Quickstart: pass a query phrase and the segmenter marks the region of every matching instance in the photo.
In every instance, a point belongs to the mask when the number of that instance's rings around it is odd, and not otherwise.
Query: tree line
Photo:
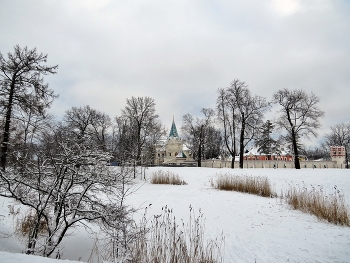
[[[271,102],[263,97],[252,94],[245,82],[236,79],[231,82],[229,87],[223,88],[219,88],[217,91],[216,111],[205,109],[205,112],[211,111],[212,121],[206,121],[207,125],[203,125],[203,120],[208,118],[207,114],[201,122],[198,118],[196,124],[197,130],[200,129],[204,131],[195,133],[195,129],[189,130],[188,123],[193,123],[192,119],[186,114],[183,119],[185,133],[190,133],[193,138],[198,137],[195,141],[202,142],[197,148],[204,147],[207,140],[208,144],[214,141],[210,139],[210,133],[205,134],[203,127],[208,127],[208,130],[216,128],[221,135],[222,145],[220,154],[232,157],[231,167],[234,168],[235,157],[239,155],[239,167],[243,169],[244,154],[249,144],[258,146],[258,152],[268,155],[277,154],[281,154],[281,145],[285,145],[290,151],[294,157],[295,168],[300,170],[300,164],[301,152],[304,152],[302,142],[302,138],[317,137],[317,129],[320,128],[320,119],[324,116],[324,112],[318,108],[319,98],[313,92],[309,94],[302,90],[297,90],[282,89],[274,93]],[[278,118],[272,123],[270,119],[264,122],[264,114],[271,109],[272,105],[279,105]],[[275,128],[280,131],[280,137],[272,136]],[[201,157],[198,153],[197,157],[199,167]],[[208,135],[208,139],[203,138]]]
[[[9,53],[7,60],[1,54],[1,128],[1,166],[4,171],[6,164],[14,162],[13,151],[17,152],[39,142],[38,138],[42,137],[40,133],[55,130],[64,129],[72,133],[76,141],[87,143],[112,155],[112,161],[131,164],[135,166],[152,163],[156,154],[155,146],[165,133],[166,129],[159,119],[154,99],[147,97],[133,97],[126,100],[126,106],[121,110],[121,114],[113,118],[89,106],[74,107],[66,111],[62,121],[58,122],[47,112],[54,99],[58,97],[43,80],[43,76],[56,73],[58,66],[46,66],[47,55],[37,53],[36,49],[21,48],[16,45],[13,53]],[[271,100],[252,94],[247,84],[235,78],[227,88],[217,89],[216,109],[202,108],[203,118],[192,116],[189,112],[183,116],[181,129],[183,139],[191,151],[192,156],[201,166],[201,160],[223,156],[232,158],[232,169],[235,157],[239,155],[239,166],[243,169],[243,157],[248,145],[256,145],[262,154],[279,154],[281,144],[287,145],[294,157],[295,167],[300,168],[299,157],[307,152],[302,143],[303,138],[317,137],[317,131],[321,126],[320,121],[324,113],[318,106],[320,99],[312,92],[308,94],[303,90],[282,89],[274,93]],[[330,128],[332,132],[325,136],[325,145],[336,145],[345,146],[347,152],[349,141],[349,124],[343,123]],[[264,122],[264,115],[274,104],[279,106],[277,118],[273,121],[269,120]]]
[[[137,237],[138,233],[131,216],[134,210],[125,204],[125,197],[133,191],[131,181],[136,177],[137,167],[144,163],[149,163],[155,154],[153,145],[161,138],[164,129],[155,110],[155,101],[148,97],[127,99],[126,104],[119,115],[112,119],[106,114],[89,106],[73,107],[65,112],[62,121],[57,121],[48,111],[54,99],[58,97],[44,80],[44,76],[57,73],[58,65],[47,66],[47,55],[40,53],[36,50],[15,46],[14,51],[5,57],[0,52],[0,108],[1,114],[0,125],[1,129],[0,196],[11,198],[28,208],[29,214],[25,215],[22,223],[30,227],[24,233],[27,239],[25,253],[30,254],[38,254],[49,257],[55,255],[59,257],[59,248],[62,241],[73,227],[87,223],[96,224],[102,229],[113,244],[113,256],[127,250],[128,245]],[[108,164],[112,161],[119,162],[117,169],[109,169]]]
[[[137,167],[153,163],[156,153],[156,145],[167,132],[157,113],[155,100],[149,97],[132,97],[127,99],[124,107],[119,114],[113,118],[102,112],[89,106],[73,107],[65,112],[62,121],[57,121],[48,111],[54,99],[58,97],[44,80],[44,76],[57,73],[58,65],[47,66],[47,55],[40,53],[35,49],[22,48],[18,45],[5,57],[0,52],[0,108],[1,114],[0,125],[1,129],[0,174],[0,195],[14,199],[33,210],[35,215],[31,230],[28,236],[27,253],[40,253],[47,257],[54,253],[69,229],[83,221],[98,223],[115,240],[126,242],[131,231],[126,231],[132,221],[129,216],[132,209],[124,205],[124,199],[130,190],[129,182],[137,176]],[[225,88],[217,89],[216,109],[202,108],[203,117],[197,117],[187,113],[182,118],[182,136],[193,157],[201,167],[201,160],[226,156],[232,158],[232,169],[234,165],[235,157],[239,155],[239,167],[243,168],[243,156],[248,145],[254,143],[261,153],[269,155],[278,153],[281,144],[288,144],[294,156],[295,168],[300,169],[299,157],[303,148],[302,138],[316,137],[324,112],[318,107],[319,97],[314,94],[299,90],[282,89],[274,93],[271,102],[263,97],[252,94],[245,82],[235,79]],[[347,161],[350,141],[350,123],[342,123],[330,128],[331,132],[325,137],[325,145],[334,145],[345,146]],[[264,114],[271,109],[272,105],[279,105],[278,119],[264,122]],[[107,163],[118,162],[119,169],[108,169]],[[281,131],[278,138],[273,134],[275,129]],[[43,224],[46,231],[40,231]],[[321,150],[313,154],[322,154]]]

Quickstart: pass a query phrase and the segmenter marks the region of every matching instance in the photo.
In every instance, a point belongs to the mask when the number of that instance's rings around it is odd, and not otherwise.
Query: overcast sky
[[[182,116],[187,113],[197,115],[202,107],[215,107],[218,87],[228,87],[233,78],[246,82],[253,94],[264,96],[270,101],[273,93],[280,89],[302,89],[313,92],[321,98],[319,106],[326,113],[319,133],[321,138],[333,125],[350,120],[350,0],[344,0],[186,0],[130,0],[124,1],[108,0],[0,0],[0,51],[3,55],[13,51],[13,47],[17,44],[48,54],[48,65],[59,65],[58,74],[44,78],[59,96],[50,111],[60,119],[69,108],[88,105],[113,117],[120,114],[127,98],[143,96],[155,98],[157,111],[163,123],[170,129],[173,114],[179,129]],[[271,111],[269,119],[276,115]]]

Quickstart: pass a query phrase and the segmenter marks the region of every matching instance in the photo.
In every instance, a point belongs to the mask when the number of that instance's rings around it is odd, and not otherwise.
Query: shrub
[[[154,184],[163,184],[182,185],[187,185],[187,183],[183,180],[181,180],[179,176],[177,174],[167,171],[165,171],[167,172],[160,170],[154,172],[151,178],[151,183]]]
[[[291,186],[287,192],[284,197],[286,202],[294,208],[314,215],[320,219],[324,219],[331,223],[343,225],[350,226],[349,211],[349,207],[346,203],[344,199],[344,195],[340,193],[340,192],[335,185],[334,189],[334,193],[328,195],[324,193],[322,187],[318,189],[312,186],[310,190],[305,187],[306,186],[300,187]]]
[[[266,177],[241,176],[228,174],[219,174],[216,183],[212,182],[212,185],[216,188],[220,190],[235,191],[246,193],[253,194],[265,197],[272,197],[277,195],[273,193],[269,179]]]

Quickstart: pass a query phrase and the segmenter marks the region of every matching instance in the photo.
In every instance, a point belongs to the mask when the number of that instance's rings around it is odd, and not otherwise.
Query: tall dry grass
[[[153,184],[162,184],[181,185],[187,185],[187,183],[178,176],[179,175],[168,171],[159,170],[154,172],[153,173],[150,182]]]
[[[333,194],[326,194],[320,186],[319,189],[312,187],[309,190],[306,186],[300,187],[290,186],[290,187],[286,194],[281,196],[286,200],[286,202],[290,205],[295,209],[301,210],[301,211],[315,215],[318,219],[324,219],[331,223],[341,225],[350,226],[350,213],[349,206],[346,204],[344,196],[337,188],[336,185],[333,190]]]
[[[220,190],[235,191],[246,193],[253,194],[265,197],[272,197],[277,196],[272,189],[269,179],[267,177],[259,176],[260,177],[246,176],[248,175],[240,176],[226,173],[224,174],[218,174],[216,181],[212,181],[212,185],[216,188]]]
[[[197,216],[190,206],[189,220],[185,223],[182,219],[178,221],[172,211],[167,206],[162,208],[162,213],[147,219],[147,209],[139,225],[134,229],[135,235],[126,244],[126,246],[112,242],[114,241],[107,237],[96,236],[92,250],[89,258],[88,263],[101,263],[105,262],[122,263],[223,263],[223,254],[224,238],[223,234],[214,240],[205,238],[205,229],[203,213],[199,212]]]
[[[154,263],[216,263],[223,262],[222,255],[222,248],[224,241],[223,236],[214,240],[210,240],[206,241],[204,237],[204,230],[203,215],[200,211],[197,217],[190,206],[190,217],[187,224],[182,219],[180,224],[176,219],[171,209],[164,207],[162,214],[154,216],[150,223],[150,227],[145,227],[149,225],[144,216],[144,234],[133,243],[130,249],[130,253],[131,262]]]

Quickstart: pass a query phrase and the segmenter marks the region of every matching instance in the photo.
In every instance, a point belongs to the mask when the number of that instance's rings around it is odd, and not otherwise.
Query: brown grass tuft
[[[342,225],[350,226],[349,207],[346,203],[344,199],[344,195],[340,193],[340,192],[335,185],[334,189],[334,193],[328,195],[324,193],[322,188],[316,189],[312,186],[310,190],[305,187],[299,187],[291,186],[284,197],[288,204],[292,206],[295,209],[301,210],[301,211],[315,215],[318,219],[324,219],[331,223]]]
[[[154,184],[162,184],[181,185],[187,185],[187,183],[183,180],[181,180],[179,176],[177,174],[167,171],[165,171],[167,172],[160,170],[154,172],[151,178],[151,183]]]
[[[31,212],[27,213],[24,217],[25,218],[17,219],[16,226],[16,233],[20,234],[23,236],[29,236],[33,230],[35,225],[37,222],[37,216]],[[44,233],[47,231],[47,225],[44,219],[42,219],[39,224],[39,226],[38,230],[39,234]]]
[[[273,193],[269,179],[266,177],[241,176],[228,174],[219,174],[215,184],[213,181],[212,184],[216,188],[220,190],[235,191],[246,193],[253,194],[265,197],[272,197],[277,195]]]
[[[149,230],[145,231],[143,236],[139,238],[132,244],[131,253],[132,262],[172,263],[217,263],[222,262],[222,245],[224,241],[223,236],[214,240],[209,240],[205,241],[204,236],[204,230],[203,215],[200,211],[197,217],[190,206],[190,219],[186,225],[182,219],[180,225],[176,220],[174,215],[171,209],[165,207],[162,214],[154,216],[152,220],[148,224],[145,219],[142,225]],[[145,225],[151,225],[148,227]]]

